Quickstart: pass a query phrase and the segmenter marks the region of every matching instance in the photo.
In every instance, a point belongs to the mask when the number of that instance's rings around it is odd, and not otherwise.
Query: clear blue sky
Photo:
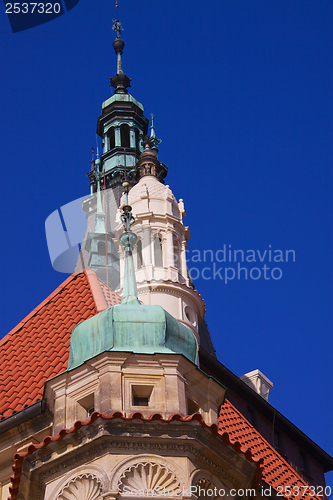
[[[295,250],[296,261],[275,263],[282,271],[281,279],[235,279],[227,283],[219,278],[194,282],[207,304],[207,322],[220,359],[239,376],[258,367],[274,384],[269,402],[328,452],[333,455],[332,416],[332,325],[332,32],[333,4],[326,0],[214,0],[154,1],[120,0],[119,15],[124,27],[123,38],[126,44],[123,59],[124,70],[132,80],[131,94],[144,105],[146,117],[154,112],[157,135],[162,139],[159,158],[170,168],[167,180],[177,198],[184,198],[191,236],[189,251],[227,248],[247,250]],[[52,270],[46,245],[44,223],[48,215],[61,206],[88,193],[88,169],[101,103],[110,96],[109,77],[115,74],[116,61],[112,45],[115,34],[111,29],[115,2],[80,0],[77,6],[65,15],[43,26],[13,34],[3,9],[0,15],[1,58],[1,90],[2,270],[2,337],[67,277]],[[209,268],[205,276],[212,274],[212,263],[190,263],[188,267]],[[248,269],[264,266],[259,262],[246,264]],[[333,486],[332,472],[327,482]],[[218,268],[226,265],[215,261]]]

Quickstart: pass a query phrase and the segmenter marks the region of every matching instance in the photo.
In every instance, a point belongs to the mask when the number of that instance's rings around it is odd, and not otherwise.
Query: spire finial
[[[91,162],[91,171],[92,173],[95,169],[95,162],[94,147],[92,147],[92,158],[90,164]]]
[[[154,116],[152,112],[151,114],[151,127],[150,125],[151,132],[150,137],[153,138],[151,137],[156,137],[154,124],[153,123]]]
[[[116,0],[116,6],[117,20],[117,22],[119,18],[118,13],[118,0]]]
[[[121,56],[125,45],[124,41],[121,39],[120,35],[123,29],[118,17],[118,0],[116,0],[116,7],[117,19],[113,19],[113,24],[112,29],[117,32],[117,36],[113,43],[113,47],[117,56],[117,72],[116,76],[112,77],[109,84],[115,88],[115,93],[127,93],[127,87],[131,87],[130,83],[131,79],[126,76],[123,72]]]
[[[122,32],[122,27],[118,17],[118,0],[116,0],[116,5],[117,19],[113,19],[113,24],[112,29],[117,32],[117,35],[115,41],[113,42],[113,46],[117,55],[117,75],[119,74],[123,74],[122,64],[121,57],[125,44],[121,38],[120,35]]]
[[[155,132],[155,128],[153,120],[154,120],[154,116],[151,112],[151,123],[150,130],[151,130],[150,137],[150,141],[153,143],[151,147],[153,149],[158,150],[157,146],[162,142],[161,139],[158,139]]]
[[[122,304],[140,304],[138,296],[132,252],[134,246],[137,240],[137,236],[130,230],[135,221],[131,210],[133,209],[129,206],[128,201],[129,182],[125,180],[122,185],[125,191],[125,203],[121,217],[125,230],[120,237],[120,241],[125,250],[125,268],[123,290],[123,295]]]
[[[113,24],[112,29],[117,32],[117,38],[120,38],[120,34],[122,33],[122,28],[121,24],[119,20],[118,13],[118,0],[116,0],[116,9],[117,19],[113,19]]]
[[[101,161],[99,156],[98,143],[97,145],[96,160],[93,162],[96,167],[94,173],[95,177],[97,186],[97,208],[95,216],[95,233],[105,233],[105,214],[102,207],[101,190],[100,186],[100,182],[102,174],[100,170]]]

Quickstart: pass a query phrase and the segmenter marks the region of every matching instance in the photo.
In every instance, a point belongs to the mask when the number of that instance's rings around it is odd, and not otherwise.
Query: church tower
[[[117,19],[114,19],[113,28],[117,34],[113,44],[117,59],[117,74],[110,78],[110,85],[114,90],[114,94],[102,103],[102,112],[97,121],[97,134],[102,140],[102,154],[100,159],[98,154],[95,162],[93,157],[91,171],[87,174],[90,180],[90,195],[82,204],[88,220],[86,234],[83,241],[78,261],[75,270],[78,271],[85,268],[92,268],[107,285],[114,289],[119,286],[119,259],[112,240],[115,228],[115,217],[123,191],[122,184],[126,176],[130,186],[135,185],[140,177],[137,163],[143,149],[141,142],[143,137],[147,134],[149,120],[143,115],[143,106],[127,90],[131,85],[131,79],[123,72],[122,61],[122,56],[125,44],[120,35],[122,31],[121,24],[118,18],[118,6],[117,11]],[[161,183],[167,174],[167,167],[159,161],[156,172]],[[101,234],[101,224],[96,221],[96,217],[102,218],[98,206],[99,188],[101,193],[101,205],[104,216],[104,229]],[[151,130],[153,143],[158,144],[152,125]]]
[[[138,183],[130,189],[128,197],[129,204],[132,208],[135,219],[133,230],[138,238],[135,249],[135,269],[139,298],[142,303],[147,305],[160,304],[170,314],[187,327],[191,329],[200,343],[198,329],[204,317],[205,306],[202,298],[194,288],[188,274],[186,259],[187,242],[190,237],[189,228],[183,224],[183,218],[186,214],[183,199],[177,201],[169,186],[161,183],[159,179],[160,165],[157,155],[156,139],[154,134],[152,138],[147,136],[142,140],[144,149],[136,165],[139,177]],[[120,285],[118,293],[122,294],[122,289],[124,276],[123,253],[120,243],[121,227],[120,218],[118,213],[117,234],[115,244],[120,256]],[[121,200],[121,208],[125,204],[124,196]]]
[[[108,285],[122,295],[124,275],[124,250],[120,242],[122,227],[119,210],[124,206],[123,183],[125,179],[129,186],[129,203],[133,208],[133,213],[136,221],[133,230],[138,238],[134,250],[134,261],[139,300],[146,305],[161,305],[178,320],[192,330],[200,342],[198,330],[204,318],[205,306],[203,300],[191,283],[188,273],[186,259],[187,242],[190,238],[189,228],[184,225],[185,210],[183,200],[176,200],[169,186],[164,184],[168,168],[158,159],[158,146],[161,141],[156,137],[153,115],[148,138],[148,120],[143,113],[143,107],[128,91],[131,80],[123,71],[122,56],[125,44],[120,35],[122,30],[118,16],[112,27],[117,33],[113,45],[117,58],[117,74],[110,79],[110,86],[114,88],[114,94],[102,104],[102,113],[97,122],[97,133],[102,138],[103,150],[102,157],[92,161],[92,168],[89,174],[91,194],[82,204],[88,218],[88,227],[77,268],[82,267],[89,267]]]
[[[138,181],[138,173],[136,165],[142,150],[141,141],[148,131],[148,120],[143,113],[143,106],[126,89],[131,86],[131,79],[123,71],[121,55],[122,56],[125,44],[121,37],[122,27],[118,17],[114,21],[113,28],[117,33],[113,45],[117,58],[117,74],[110,78],[110,87],[114,87],[114,94],[102,103],[102,113],[97,122],[97,135],[102,138],[103,153],[101,157],[101,162],[103,170],[103,178],[101,182],[103,189],[112,189],[118,204],[121,191],[121,186],[126,176],[131,186]],[[159,177],[162,181],[167,173],[167,167],[161,164],[159,170]],[[96,192],[96,184],[90,175],[92,192]]]
[[[256,495],[260,499],[292,496],[298,500],[322,500],[322,496],[313,494],[312,488],[282,456],[283,432],[294,447],[292,456],[299,445],[312,453],[312,465],[321,469],[313,479],[323,492],[325,484],[323,473],[333,467],[333,460],[267,403],[270,381],[258,370],[239,378],[218,361],[207,343],[209,332],[203,332],[205,306],[202,298],[193,287],[186,267],[186,246],[190,236],[189,228],[184,225],[185,209],[183,199],[177,201],[169,186],[163,183],[167,170],[158,158],[158,141],[152,121],[150,136],[146,135],[149,121],[143,116],[143,108],[127,91],[131,80],[123,73],[121,59],[124,43],[120,38],[121,28],[117,15],[114,25],[117,35],[114,46],[117,57],[117,75],[110,79],[116,93],[103,104],[102,114],[98,121],[98,132],[103,140],[103,155],[93,154],[90,173],[91,193],[83,204],[89,222],[81,253],[82,271],[74,273],[6,336],[0,344],[0,500],[166,500],[220,500],[231,498],[248,500]],[[116,283],[116,293],[108,287]]]

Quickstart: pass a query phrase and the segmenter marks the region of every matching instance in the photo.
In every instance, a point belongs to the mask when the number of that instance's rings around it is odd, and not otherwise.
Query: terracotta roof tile
[[[299,487],[300,495],[291,497],[294,499],[302,499],[306,500],[319,498],[306,492],[303,497],[304,487],[309,486],[288,463],[263,437],[246,419],[227,399],[221,407],[219,419],[219,432],[227,432],[230,437],[231,441],[239,441],[242,447],[250,449],[254,458],[262,458],[264,461],[263,480],[274,488],[288,486],[293,492],[297,492],[296,488]],[[286,495],[285,498],[291,498]],[[292,490],[293,486],[296,489]]]
[[[92,270],[73,274],[0,341],[0,420],[7,417],[42,398],[44,385],[47,380],[66,370],[68,359],[71,331],[76,324],[121,301],[117,295],[98,279]],[[222,439],[246,454],[249,449],[255,459],[264,459],[263,480],[276,489],[277,486],[308,486],[295,471],[241,414],[240,414],[227,399],[221,409],[219,420],[219,430]],[[304,500],[308,500],[309,495],[300,496]]]
[[[121,302],[120,297],[97,279],[93,271],[74,273],[0,341],[0,417],[10,417],[13,412],[22,410],[26,404],[30,404],[43,397],[44,384],[47,380],[66,370],[68,359],[71,331],[77,323],[89,318],[109,306]]]

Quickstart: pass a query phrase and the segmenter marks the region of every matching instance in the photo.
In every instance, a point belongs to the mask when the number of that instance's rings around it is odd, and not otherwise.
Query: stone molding
[[[147,497],[156,496],[160,492],[168,492],[168,497],[181,496],[184,487],[188,488],[191,484],[198,487],[205,491],[216,488],[219,490],[225,487],[216,476],[204,469],[195,469],[189,478],[184,471],[170,459],[153,454],[145,454],[133,456],[124,460],[113,470],[109,470],[108,475],[102,467],[94,465],[88,465],[77,467],[75,471],[66,474],[48,498],[48,500],[92,500],[116,498],[130,495]],[[43,495],[40,488],[36,499],[42,499]],[[208,496],[201,494],[200,498],[204,499]],[[111,442],[113,447],[119,443]],[[213,500],[219,496],[214,496]]]
[[[172,471],[178,477],[182,484],[187,482],[185,474],[171,462],[172,455],[179,456],[186,456],[196,462],[206,474],[201,476],[207,477],[207,472],[219,477],[227,487],[241,487],[241,482],[229,472],[221,468],[212,460],[201,453],[199,449],[190,444],[159,442],[148,442],[143,440],[131,441],[115,440],[111,438],[89,447],[89,450],[84,450],[66,460],[65,457],[59,462],[55,464],[50,463],[45,471],[38,473],[39,490],[35,500],[42,500],[45,482],[46,482],[62,473],[67,473],[61,483],[63,485],[70,480],[73,475],[73,467],[76,471],[75,474],[87,472],[94,472],[94,474],[101,478],[104,492],[108,487],[109,481],[105,472],[98,466],[95,470],[93,465],[82,465],[88,461],[94,459],[106,453],[126,453],[131,452],[132,456],[121,462],[113,474],[113,478],[110,485],[113,492],[117,489],[120,477],[126,470],[136,463],[148,460],[148,457],[156,463],[164,465]],[[41,462],[46,462],[47,457],[40,456],[39,460],[30,461],[32,470],[37,469]],[[53,495],[48,500],[56,500],[57,496]],[[96,435],[101,430],[100,426],[96,431]],[[155,452],[155,454],[148,453],[146,452]],[[168,453],[168,457],[163,456]]]

